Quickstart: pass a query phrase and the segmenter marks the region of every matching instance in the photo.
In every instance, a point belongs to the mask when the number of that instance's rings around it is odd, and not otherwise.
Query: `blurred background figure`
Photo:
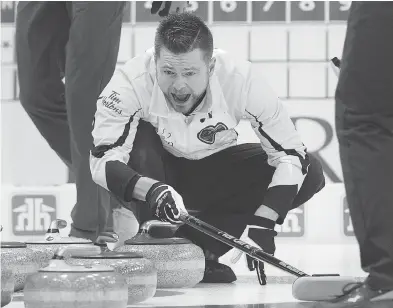
[[[41,134],[50,146],[70,169],[75,177],[77,199],[71,214],[72,222],[70,235],[94,240],[99,232],[105,230],[112,230],[111,208],[116,207],[116,200],[92,181],[89,165],[89,155],[92,145],[91,133],[97,98],[112,76],[117,62],[125,2],[108,1],[74,2],[36,2],[28,1],[18,3],[16,21],[16,55],[20,92],[20,101],[23,107]],[[151,13],[165,16],[170,12],[179,11],[186,2],[175,4],[159,1],[152,4]]]
[[[91,132],[97,97],[110,79],[116,66],[122,21],[124,2],[29,2],[19,2],[17,9],[16,28],[16,55],[20,88],[20,102],[41,134],[53,149],[72,171],[75,177],[77,200],[71,214],[72,224],[70,235],[95,240],[96,232],[111,228],[111,223],[106,227],[107,218],[110,214],[110,196],[92,182],[89,166],[89,154],[92,144]],[[65,85],[61,80],[65,76]]]
[[[348,294],[329,304],[320,305],[324,307],[361,307],[373,307],[370,300],[387,299],[393,304],[393,170],[393,19],[393,2],[353,2],[350,11],[346,36],[341,64],[335,59],[335,65],[341,67],[336,93],[336,125],[345,185],[350,213],[352,218],[354,231],[360,247],[361,266],[369,275],[365,282],[348,290]]]

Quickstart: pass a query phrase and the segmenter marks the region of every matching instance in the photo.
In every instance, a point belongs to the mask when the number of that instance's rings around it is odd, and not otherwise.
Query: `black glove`
[[[157,182],[149,190],[146,195],[146,201],[149,205],[151,211],[153,215],[154,215],[162,221],[169,222],[173,224],[178,224],[182,222],[179,220],[180,212],[187,213],[183,203],[182,197],[170,186],[161,182]]]

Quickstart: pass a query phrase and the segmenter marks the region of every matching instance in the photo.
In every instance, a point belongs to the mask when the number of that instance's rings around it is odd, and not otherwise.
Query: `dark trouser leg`
[[[234,236],[239,238],[248,224],[252,223],[255,218],[254,214],[258,207],[263,204],[264,196],[272,179],[274,168],[267,164],[267,157],[259,144],[246,144],[230,148],[199,161],[171,158],[171,162],[178,173],[175,188],[182,196],[187,209],[199,210],[198,217],[208,223]],[[284,209],[274,209],[284,219],[288,211],[300,205],[308,200],[324,186],[324,180],[320,163],[310,154],[310,165],[309,172],[293,204]],[[188,226],[185,225],[179,228],[178,234],[188,238],[201,247],[220,257],[232,248]]]
[[[65,53],[65,48],[68,37],[68,32],[70,23],[64,2],[19,2],[17,10],[16,31],[16,55],[20,92],[20,101],[23,107],[41,134],[46,140],[50,146],[70,168],[72,163],[70,144],[70,134],[64,94],[64,86],[61,76],[64,71]]]
[[[140,121],[138,126],[128,164],[131,167],[142,175],[165,182],[165,172],[162,158],[163,148],[161,141],[154,128],[151,124],[144,121]],[[150,209],[147,203],[142,201],[136,201],[126,202],[118,197],[118,203],[113,212],[114,231],[118,234],[119,238],[118,244],[122,245],[124,241],[134,236],[138,231],[140,224],[148,220],[158,219],[151,214]]]
[[[344,177],[349,207],[357,240],[359,241],[362,268],[369,273],[368,283],[373,289],[393,289],[393,154],[393,2],[353,2],[348,22],[347,34],[342,59],[342,66],[336,94],[336,122]]]
[[[97,98],[112,76],[115,68],[118,53],[122,21],[122,15],[125,2],[96,2],[68,2],[67,7],[72,21],[69,36],[66,53],[66,68],[65,72],[66,84],[66,99],[71,138],[72,158],[77,188],[77,203],[72,211],[73,229],[93,232],[105,230],[108,218],[111,213],[110,194],[92,181],[89,163],[89,152],[93,144],[91,132],[93,119],[96,109]]]
[[[155,129],[151,124],[141,120],[139,123],[132,150],[130,154],[130,159],[128,164],[136,171],[142,175],[160,181],[167,183],[167,177],[163,157],[164,159],[164,151],[160,137],[156,133]],[[133,201],[126,203],[122,202],[124,206],[133,212],[140,224],[148,220],[158,219],[152,215],[146,202],[138,201]]]

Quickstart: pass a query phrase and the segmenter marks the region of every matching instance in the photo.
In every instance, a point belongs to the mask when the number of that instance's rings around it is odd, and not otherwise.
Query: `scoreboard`
[[[347,19],[351,1],[190,1],[189,11],[193,12],[209,24],[216,23],[234,22],[250,24],[250,23],[269,22],[281,22],[286,23],[307,21],[305,22],[335,22],[346,21]],[[153,1],[129,1],[125,7],[123,22],[126,24],[137,25],[141,23],[157,22],[160,18],[156,15],[151,15],[150,10]],[[15,23],[16,2],[8,1],[1,1],[1,24]]]
[[[337,80],[327,64],[330,58],[341,55],[351,1],[189,1],[190,5],[188,10],[202,18],[209,26],[213,33],[215,47],[229,51],[235,57],[251,61],[255,68],[267,75],[269,82],[280,97],[288,99],[317,98],[329,98],[333,97]],[[127,60],[153,46],[155,30],[160,17],[150,13],[152,1],[128,1],[124,11],[118,65],[122,65]],[[17,1],[2,1],[1,6],[1,43],[2,53],[1,64],[2,68],[1,101],[17,101],[19,92],[15,61],[15,20]]]
[[[283,23],[300,22],[304,21],[309,22],[335,22],[346,21],[347,19],[351,1],[190,1],[190,6],[189,10],[197,15],[210,25],[228,22],[250,24],[264,22],[279,22]],[[125,12],[124,22],[135,25],[148,22],[157,22],[159,17],[150,15],[150,10],[152,1],[138,1],[129,3]]]
[[[347,19],[351,1],[190,1],[190,6],[189,10],[197,15],[209,24],[218,24],[227,22],[249,24],[255,23],[272,22],[288,23],[295,22],[335,22],[346,21]],[[152,1],[137,1],[135,2],[130,2],[125,10],[124,21],[133,25],[142,23],[157,22],[159,17],[150,15],[150,10]]]

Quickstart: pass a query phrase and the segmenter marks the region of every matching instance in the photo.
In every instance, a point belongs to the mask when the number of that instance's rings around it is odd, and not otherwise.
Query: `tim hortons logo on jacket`
[[[122,110],[117,107],[118,104],[122,102],[118,96],[120,94],[112,90],[110,95],[108,96],[102,96],[98,97],[98,99],[102,99],[102,104],[107,108],[112,110],[120,115],[122,114]]]

